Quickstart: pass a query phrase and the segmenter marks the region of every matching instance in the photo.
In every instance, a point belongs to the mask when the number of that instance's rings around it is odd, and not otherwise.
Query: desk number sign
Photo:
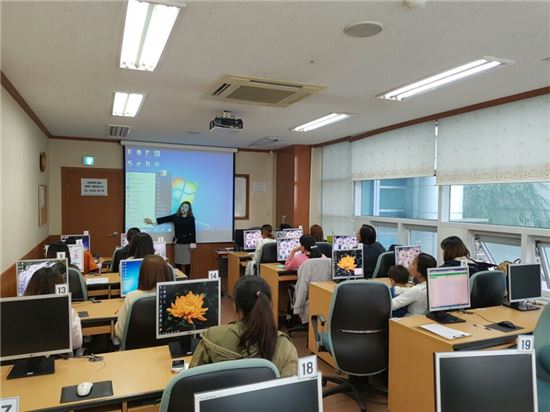
[[[317,355],[312,356],[304,357],[298,359],[298,378],[305,378],[315,376],[317,375]]]
[[[219,271],[217,270],[209,270],[208,273],[208,279],[211,280],[215,280],[219,279]]]
[[[534,349],[534,336],[532,335],[519,335],[517,339],[517,348],[519,351],[526,352],[532,352]]]
[[[62,295],[64,295],[68,293],[68,288],[66,283],[62,284],[56,284],[55,287],[55,294]]]
[[[10,397],[8,398],[4,398],[0,399],[0,411],[3,412],[19,412],[19,397]]]

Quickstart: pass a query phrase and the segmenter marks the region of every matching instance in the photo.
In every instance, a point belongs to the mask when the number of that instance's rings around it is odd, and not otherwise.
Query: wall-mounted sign
[[[81,178],[81,196],[108,196],[108,179],[103,179]]]

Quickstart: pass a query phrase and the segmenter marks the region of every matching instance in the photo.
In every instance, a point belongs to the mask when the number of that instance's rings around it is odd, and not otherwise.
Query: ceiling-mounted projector
[[[243,120],[238,118],[232,113],[228,111],[223,111],[210,122],[209,126],[209,130],[211,131],[217,128],[228,129],[232,129],[239,130],[243,128]]]

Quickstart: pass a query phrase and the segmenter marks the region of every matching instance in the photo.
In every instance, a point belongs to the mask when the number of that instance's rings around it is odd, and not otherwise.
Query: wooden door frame
[[[64,234],[64,228],[66,225],[66,215],[67,214],[63,213],[64,203],[67,198],[67,174],[71,172],[77,172],[86,171],[104,173],[120,173],[122,180],[122,197],[124,202],[125,196],[124,169],[112,168],[99,168],[77,167],[61,167],[61,207],[62,221],[61,234]],[[122,230],[124,231],[125,220],[124,211],[124,203],[121,207],[122,213],[122,220],[123,226]]]

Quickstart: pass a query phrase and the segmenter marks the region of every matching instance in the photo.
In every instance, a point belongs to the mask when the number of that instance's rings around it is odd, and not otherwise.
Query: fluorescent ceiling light
[[[470,76],[495,68],[504,66],[514,63],[511,61],[485,57],[485,58],[474,61],[446,71],[441,73],[418,81],[408,85],[386,92],[378,96],[379,98],[399,101],[404,99],[436,88],[461,79]]]
[[[327,115],[296,127],[292,128],[291,131],[306,132],[311,131],[316,129],[351,117],[351,114],[339,113],[332,113]]]
[[[122,48],[120,62],[120,67],[129,69],[151,71],[155,69],[162,53],[179,12],[179,7],[159,4],[155,4],[133,0],[128,1]]]
[[[142,104],[144,98],[144,94],[134,93],[119,92],[115,92],[112,115],[115,116],[132,117],[136,116]]]

